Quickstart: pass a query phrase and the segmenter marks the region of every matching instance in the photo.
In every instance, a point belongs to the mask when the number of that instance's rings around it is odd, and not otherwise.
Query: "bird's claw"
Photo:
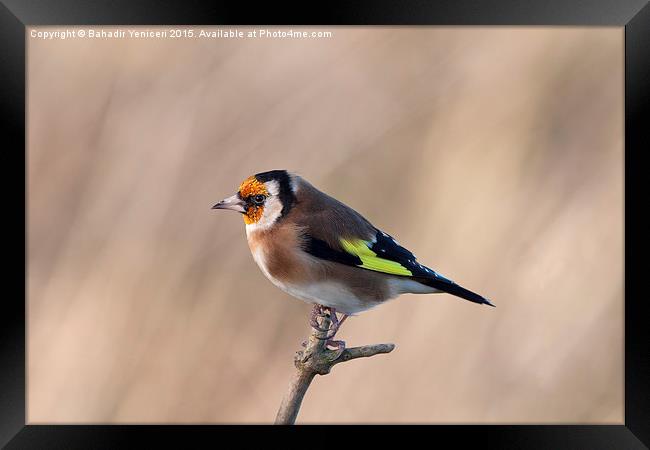
[[[334,361],[341,357],[341,356],[345,350],[346,346],[345,347],[345,342],[341,340],[328,340],[326,344],[326,347],[334,347],[330,350],[334,352],[334,353],[332,357],[332,361]]]
[[[314,329],[319,332],[327,332],[331,329],[327,328],[321,328],[320,324],[318,321],[318,317],[323,318],[330,318],[329,312],[326,314],[322,305],[314,304],[310,317],[310,326]]]
[[[331,340],[331,339],[326,342],[326,346],[333,347],[334,349],[341,350],[341,351],[345,349],[345,341],[339,340]]]
[[[332,341],[332,338],[335,336],[339,329],[341,324],[347,319],[348,315],[344,314],[341,319],[338,318],[335,308],[325,307],[321,305],[315,304],[311,311],[310,322],[311,327],[317,331],[325,334],[325,336],[314,336],[320,340],[326,340],[328,345],[333,342],[337,347],[341,346],[337,343],[343,343],[343,349],[344,347],[343,341]],[[330,326],[326,329],[321,327],[317,319],[318,317],[330,319]]]
[[[319,332],[327,332],[331,330],[328,328],[321,328],[319,323],[315,320],[311,320],[313,321],[310,321],[310,326],[315,330]]]

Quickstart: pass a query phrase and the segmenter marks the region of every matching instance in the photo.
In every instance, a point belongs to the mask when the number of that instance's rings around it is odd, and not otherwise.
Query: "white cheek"
[[[280,190],[279,188],[279,184],[277,181],[273,180],[268,182],[267,183],[266,181],[265,186],[267,190],[271,196],[276,196],[278,195]]]
[[[277,197],[270,197],[265,201],[264,210],[262,216],[258,222],[246,225],[247,235],[255,231],[266,229],[273,225],[280,216],[282,209],[282,205],[280,201]]]

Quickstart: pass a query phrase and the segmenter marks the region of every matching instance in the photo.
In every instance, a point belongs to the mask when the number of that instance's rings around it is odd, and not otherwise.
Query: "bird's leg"
[[[331,325],[330,330],[333,333],[327,338],[333,338],[336,334],[343,323],[350,315],[344,314],[343,313],[341,319],[339,319],[336,313],[336,308],[329,308],[329,314],[331,321]]]
[[[339,322],[338,318],[336,314],[336,309],[332,307],[328,307],[329,316],[331,321],[330,330],[334,333],[329,337],[334,337],[339,328]]]
[[[337,316],[335,308],[330,308],[331,326],[330,328],[331,334],[327,336],[327,340],[326,345],[332,347],[336,349],[341,353],[345,348],[345,342],[341,340],[333,340],[334,336],[335,336],[339,329],[341,324],[347,316],[343,314],[343,317],[340,321]]]
[[[318,317],[323,317],[325,316],[322,305],[314,304],[311,312],[310,319],[310,323],[311,327],[318,331],[323,332],[328,331],[328,329],[324,329],[320,327],[320,325],[318,321]]]
[[[320,337],[316,335],[317,339],[324,340],[331,340],[335,335],[338,330],[339,325],[339,321],[334,308],[326,307],[321,306],[323,305],[315,305],[312,311],[310,323],[312,327],[318,331],[327,332],[326,336]],[[328,317],[330,320],[330,327],[326,329],[321,328],[317,320],[317,317]],[[326,308],[327,313],[323,312]]]
[[[334,347],[340,351],[345,350],[345,342],[340,340],[333,340],[341,325],[347,319],[348,315],[343,314],[341,319],[339,319],[336,313],[336,309],[332,307],[325,307],[315,303],[311,311],[310,324],[315,330],[322,332],[327,332],[326,336],[320,337],[317,336],[317,339],[326,340],[326,345],[329,346]],[[325,317],[326,315],[330,320],[330,325],[329,329],[323,329],[318,321],[318,317]],[[303,342],[303,347],[306,347],[306,342]]]
[[[331,322],[330,330],[331,334],[326,337],[327,341],[325,345],[333,347],[342,352],[345,348],[345,342],[341,340],[332,340],[338,331],[342,323],[346,320],[348,316],[347,314],[343,314],[341,319],[339,319],[336,313],[336,309],[332,307],[329,308],[329,314]]]

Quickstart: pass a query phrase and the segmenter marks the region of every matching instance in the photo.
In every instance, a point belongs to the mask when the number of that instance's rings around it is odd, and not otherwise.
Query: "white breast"
[[[266,259],[263,251],[261,247],[257,247],[252,253],[254,259],[257,264],[267,278],[274,284],[284,290],[284,284],[272,276],[269,271],[266,263]]]
[[[315,303],[334,308],[340,312],[353,315],[365,310],[369,309],[374,305],[370,302],[363,302],[342,284],[337,282],[323,282],[304,284],[285,283],[272,276],[269,271],[266,262],[266,258],[263,250],[259,247],[252,251],[253,258],[264,274],[273,284],[288,294],[308,303]]]

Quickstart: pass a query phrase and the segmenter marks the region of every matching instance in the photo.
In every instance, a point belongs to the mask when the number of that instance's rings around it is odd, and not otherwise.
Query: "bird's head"
[[[248,225],[253,225],[265,228],[273,224],[281,217],[287,214],[295,202],[295,175],[290,174],[285,170],[275,170],[256,174],[244,180],[240,185],[237,193],[215,204],[211,209],[227,209],[237,211],[243,214],[244,222]]]

